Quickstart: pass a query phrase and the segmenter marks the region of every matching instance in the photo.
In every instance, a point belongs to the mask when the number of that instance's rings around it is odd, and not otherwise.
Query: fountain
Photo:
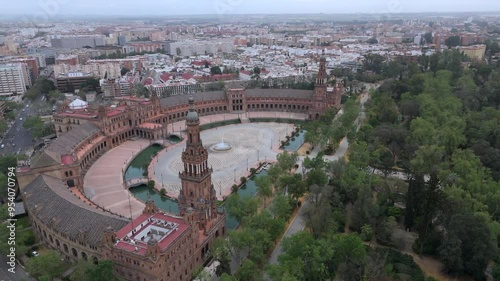
[[[231,145],[227,143],[226,144],[221,136],[221,142],[218,143],[211,146],[211,148],[213,151],[220,152],[228,151],[228,150],[232,149]]]

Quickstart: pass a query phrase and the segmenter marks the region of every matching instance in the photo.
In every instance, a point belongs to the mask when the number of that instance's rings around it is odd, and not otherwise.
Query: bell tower
[[[310,119],[318,119],[321,114],[325,112],[327,105],[327,83],[328,77],[326,69],[326,59],[323,55],[320,59],[320,66],[319,71],[317,75],[315,83],[315,87],[313,97],[313,103]]]
[[[191,208],[188,212],[194,212],[194,219],[198,221],[199,229],[207,231],[211,228],[213,222],[217,217],[216,193],[211,181],[212,168],[208,166],[208,152],[203,146],[200,136],[200,123],[199,118],[194,106],[194,100],[191,96],[189,100],[189,111],[186,117],[187,135],[186,147],[182,154],[182,160],[184,167],[183,171],[179,173],[182,187],[178,199],[180,215],[183,216],[187,214],[187,209]]]

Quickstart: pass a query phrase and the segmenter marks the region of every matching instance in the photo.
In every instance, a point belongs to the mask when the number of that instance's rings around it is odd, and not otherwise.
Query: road
[[[9,129],[0,143],[4,145],[4,148],[0,150],[0,154],[4,155],[22,153],[29,149],[33,147],[33,139],[31,131],[24,128],[23,124],[25,120],[28,115],[34,116],[38,114],[32,106],[34,102],[30,103],[26,100],[21,103],[23,107],[17,110],[17,115],[12,126]],[[29,105],[28,109],[25,105]]]
[[[9,266],[7,264],[8,260],[6,256],[2,255],[0,255],[0,281],[19,281],[23,280],[30,281],[36,281],[36,280],[28,275],[20,266],[20,265],[16,264],[15,270],[15,274],[8,271]]]

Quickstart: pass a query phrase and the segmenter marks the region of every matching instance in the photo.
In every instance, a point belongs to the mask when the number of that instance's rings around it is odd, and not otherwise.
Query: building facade
[[[4,64],[0,65],[0,95],[5,95],[9,96],[14,95],[23,95],[27,91],[27,87],[31,86],[31,81],[29,73],[28,66],[24,63],[11,63],[9,64]]]
[[[187,135],[186,148],[182,155],[184,170],[180,175],[182,188],[178,197],[180,217],[169,215],[159,212],[152,200],[148,201],[142,215],[131,223],[115,233],[110,232],[105,234],[103,238],[103,257],[114,262],[116,274],[125,280],[166,281],[191,280],[193,273],[205,263],[209,257],[208,251],[216,237],[225,235],[225,214],[217,210],[217,204],[216,192],[211,180],[212,169],[208,165],[208,152],[203,146],[200,136],[200,122],[194,106],[194,99],[189,99],[190,110],[186,117]]]

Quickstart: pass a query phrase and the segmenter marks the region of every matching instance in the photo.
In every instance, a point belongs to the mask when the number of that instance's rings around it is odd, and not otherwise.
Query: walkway
[[[307,207],[310,201],[305,200],[289,227],[282,238],[290,237],[295,234],[301,231],[305,228],[305,222],[303,218],[303,212]],[[324,160],[329,162],[336,161],[339,159],[344,157],[347,152],[349,145],[348,141],[345,136],[340,143],[338,148],[334,154],[330,156],[324,156]],[[282,248],[281,244],[282,240],[281,239],[279,243],[275,248],[269,260],[269,264],[277,264],[279,255],[282,253]],[[306,156],[299,156],[299,159],[297,163],[299,167],[296,171],[296,173],[303,173],[303,162]],[[316,157],[320,150],[320,146],[316,146],[310,154],[309,157],[312,158]],[[360,104],[361,102],[362,109],[364,109],[363,104],[368,100],[369,96],[367,93],[361,96]],[[364,114],[362,110],[358,119],[363,118]],[[342,115],[343,111],[342,110],[337,114],[336,118],[341,115]]]
[[[132,212],[132,217],[135,218],[141,214],[144,208],[144,204],[133,196],[129,192],[124,186],[123,177],[123,173],[129,164],[138,153],[150,145],[149,140],[138,139],[140,140],[128,141],[118,147],[112,149],[99,158],[90,168],[86,174],[84,180],[84,191],[87,197],[96,204],[112,212],[126,217],[130,217]]]

